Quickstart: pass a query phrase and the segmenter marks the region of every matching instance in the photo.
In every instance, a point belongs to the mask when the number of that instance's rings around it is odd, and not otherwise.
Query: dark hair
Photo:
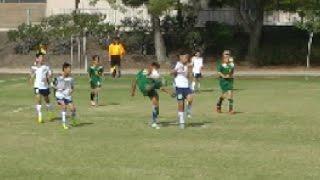
[[[114,37],[115,42],[116,41],[119,41],[121,39],[118,37]]]
[[[179,51],[179,55],[189,55],[189,51],[188,51],[184,49]]]
[[[96,60],[100,61],[100,59],[99,55],[93,55],[92,58],[92,60]]]
[[[45,55],[43,53],[39,52],[37,53],[36,54],[36,58],[40,58],[38,57]]]
[[[66,62],[65,62],[62,67],[63,72],[66,68],[72,67],[71,66],[71,64]]]
[[[158,69],[160,68],[160,64],[157,62],[152,62],[151,65],[152,66]]]

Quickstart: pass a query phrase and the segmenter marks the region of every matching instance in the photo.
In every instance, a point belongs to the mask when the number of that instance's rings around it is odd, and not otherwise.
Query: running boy
[[[160,67],[160,65],[156,62],[151,63],[147,68],[142,70],[137,73],[136,78],[133,82],[132,84],[131,95],[132,97],[135,96],[136,86],[138,85],[139,90],[140,90],[143,95],[149,97],[152,103],[152,116],[151,127],[156,129],[160,129],[160,128],[157,124],[158,117],[159,113],[159,96],[157,90],[160,89],[165,92],[169,93],[168,91],[163,88],[162,89],[163,84],[160,78],[160,75],[158,71]]]
[[[77,125],[76,118],[75,120],[76,114],[76,108],[72,100],[72,94],[74,91],[74,81],[72,77],[71,76],[71,65],[68,63],[64,63],[62,69],[62,73],[57,77],[55,79],[54,83],[56,91],[55,95],[57,100],[57,102],[61,109],[62,123],[64,129],[69,129],[67,122],[66,116],[68,107],[70,108],[71,114],[72,125],[75,126]]]
[[[92,67],[91,65],[88,69],[88,72],[90,80],[91,91],[90,95],[91,105],[94,106],[98,106],[99,98],[99,92],[101,88],[102,79],[104,68],[103,70],[103,66],[100,65],[100,59],[98,55],[94,55],[92,58]]]
[[[178,103],[178,109],[179,125],[181,129],[185,129],[185,102],[187,103],[186,114],[188,118],[191,118],[191,110],[192,106],[193,98],[192,90],[190,89],[189,84],[190,73],[188,72],[188,68],[189,54],[185,52],[181,52],[179,56],[179,60],[176,65],[172,72],[172,73],[175,77],[174,81],[175,81],[176,90],[176,94]]]
[[[51,106],[49,96],[50,92],[49,85],[49,80],[52,76],[52,72],[49,66],[45,65],[44,61],[44,57],[43,54],[39,53],[37,54],[36,55],[36,60],[33,66],[31,66],[30,82],[31,84],[33,80],[34,82],[34,90],[36,102],[36,105],[37,119],[39,123],[43,123],[42,114],[42,110],[41,112],[42,106],[42,97],[46,103],[46,107],[48,111],[49,116],[49,120],[51,120],[53,115],[51,110]]]
[[[235,68],[232,57],[230,57],[230,51],[226,49],[223,53],[221,62],[219,63],[218,61],[217,70],[219,78],[219,84],[222,91],[222,95],[219,98],[217,104],[216,111],[219,113],[223,112],[222,111],[222,104],[225,99],[228,99],[229,105],[229,113],[231,114],[235,114],[233,106],[234,101],[233,99],[233,95],[234,69]]]
[[[197,92],[195,91],[200,91],[200,80],[202,77],[203,61],[203,57],[202,59],[200,50],[197,50],[194,56],[192,57],[191,62],[192,67],[193,67],[192,71],[193,75],[193,80],[192,85],[191,87],[192,91]]]

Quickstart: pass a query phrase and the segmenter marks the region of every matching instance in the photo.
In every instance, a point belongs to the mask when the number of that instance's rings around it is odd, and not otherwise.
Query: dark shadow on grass
[[[233,91],[243,91],[247,89],[234,88],[236,89],[233,89]]]
[[[213,122],[206,121],[204,122],[191,122],[186,124],[188,128],[189,127],[202,127],[206,125],[207,124],[212,124]],[[160,125],[163,127],[178,126],[178,124],[179,126],[178,121],[168,121],[166,122],[159,122],[159,126]]]
[[[88,126],[94,124],[94,123],[89,122],[91,123],[85,122],[81,122],[83,123],[80,123],[75,126],[72,127],[81,127]]]
[[[120,104],[121,103],[111,102],[107,105],[115,106],[119,106]]]
[[[209,92],[214,92],[216,90],[214,89],[202,89],[202,90],[195,92],[198,93],[200,92],[201,93],[204,92],[202,93]]]

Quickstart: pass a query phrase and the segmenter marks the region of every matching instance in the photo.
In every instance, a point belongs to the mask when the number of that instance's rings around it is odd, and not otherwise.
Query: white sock
[[[195,90],[195,86],[196,84],[194,80],[192,83],[191,89],[194,91]]]
[[[62,118],[62,123],[65,124],[66,124],[66,112],[64,111],[61,112]]]
[[[198,82],[198,84],[197,89],[200,90],[200,82]]]
[[[40,117],[41,119],[42,115],[41,110],[41,105],[36,105],[36,110],[39,118]]]
[[[184,113],[185,112],[178,112],[179,122],[181,124],[185,124]]]
[[[51,111],[51,104],[46,104],[47,110],[50,111]]]

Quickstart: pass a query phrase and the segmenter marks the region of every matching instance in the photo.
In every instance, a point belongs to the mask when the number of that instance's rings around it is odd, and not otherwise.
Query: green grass
[[[34,109],[33,90],[25,81],[24,76],[0,75],[0,179],[29,180],[39,179],[50,180],[65,179],[69,180],[128,179],[157,179],[161,180],[172,179],[241,179],[245,180],[256,179],[320,179],[320,114],[319,107],[320,91],[319,78],[310,78],[308,82],[301,78],[241,78],[236,80],[235,105],[239,113],[233,116],[226,114],[220,115],[212,111],[219,92],[215,78],[208,78],[203,81],[202,88],[206,90],[196,96],[193,111],[193,119],[188,121],[190,126],[184,131],[169,123],[163,123],[163,127],[159,130],[155,130],[148,127],[151,112],[150,101],[140,95],[134,98],[129,97],[129,90],[131,77],[125,77],[115,81],[107,79],[104,83],[101,101],[105,106],[94,108],[89,107],[89,86],[85,77],[76,77],[76,91],[74,95],[74,99],[77,106],[81,126],[67,130],[63,130],[59,121],[37,124]],[[160,122],[176,122],[176,101],[165,94],[161,94]]]

